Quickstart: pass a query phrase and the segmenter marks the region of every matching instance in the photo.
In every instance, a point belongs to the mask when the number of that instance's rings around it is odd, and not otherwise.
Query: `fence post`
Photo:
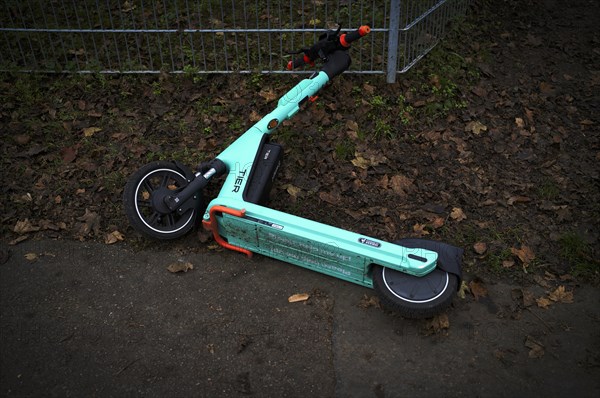
[[[387,72],[387,83],[393,83],[396,81],[398,54],[398,45],[400,22],[400,11],[401,9],[400,4],[401,0],[391,0],[390,5],[389,35],[388,40]]]

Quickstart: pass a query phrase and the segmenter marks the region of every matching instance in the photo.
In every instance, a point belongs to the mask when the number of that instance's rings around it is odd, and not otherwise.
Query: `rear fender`
[[[461,267],[464,250],[458,247],[442,242],[416,238],[405,238],[395,241],[393,243],[409,248],[422,248],[436,252],[438,255],[437,267],[449,273],[455,274],[459,280],[458,286],[460,286],[462,279],[462,271]]]

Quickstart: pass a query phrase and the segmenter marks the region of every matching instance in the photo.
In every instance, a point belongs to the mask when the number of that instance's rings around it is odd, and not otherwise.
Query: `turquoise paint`
[[[321,72],[310,79],[304,79],[279,99],[278,106],[249,129],[217,157],[227,165],[229,174],[218,196],[241,196],[249,175],[251,167],[262,138],[264,134],[271,134],[284,121],[290,118],[300,110],[300,102],[314,95],[328,82],[329,78],[325,72]],[[271,120],[278,120],[276,128],[269,129],[268,125]],[[240,184],[236,184],[240,178],[242,180]]]
[[[362,285],[372,287],[369,268],[373,263],[418,276],[424,276],[436,267],[437,253],[423,249],[411,249],[374,238],[285,213],[272,209],[231,198],[216,198],[208,206],[221,205],[237,210],[245,209],[246,213],[244,219],[224,214],[218,217],[221,235],[234,245],[245,248],[253,252],[272,257]],[[367,240],[378,247],[360,242]],[[415,256],[426,261],[413,258]]]
[[[209,209],[219,204],[237,210],[246,209],[246,216],[241,218],[225,214],[217,216],[220,234],[231,244],[261,254],[368,287],[373,287],[370,270],[373,263],[418,276],[426,275],[436,267],[437,253],[423,249],[411,249],[261,206],[243,201],[242,196],[257,152],[264,135],[272,133],[280,124],[297,113],[302,103],[319,91],[330,80],[323,71],[308,79],[303,80],[281,97],[276,108],[248,130],[217,157],[227,165],[228,173],[218,197],[210,203],[204,216],[205,221],[209,219]]]

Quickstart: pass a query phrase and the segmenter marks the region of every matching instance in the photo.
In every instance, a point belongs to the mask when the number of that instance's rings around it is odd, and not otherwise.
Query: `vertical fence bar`
[[[41,32],[36,34],[37,42],[37,46],[35,47],[39,48],[42,57],[43,63],[43,64],[47,63],[48,58],[46,54],[45,47],[42,41],[42,33],[41,35],[42,30],[38,25],[37,21],[38,21],[32,8],[29,0],[26,1],[29,14],[31,15],[32,21],[33,26],[35,27],[36,31]]]
[[[438,42],[445,32],[447,23],[455,16],[464,14],[471,0],[283,0],[276,2],[271,0],[87,0],[12,0],[0,5],[0,52],[1,69],[48,72],[157,73],[164,71],[179,73],[192,70],[198,73],[231,72],[281,72],[289,51],[308,47],[319,37],[321,30],[334,29],[339,23],[344,30],[365,24],[371,24],[373,34],[355,45],[353,64],[348,72],[385,74],[388,82],[396,82],[397,74],[406,72]],[[311,73],[307,70],[296,70],[291,73]]]
[[[250,57],[249,35],[248,32],[248,21],[247,14],[248,16],[247,5],[247,0],[243,0],[243,13],[245,18],[244,19],[244,24],[246,32],[245,33],[245,40],[246,56],[246,60],[248,67],[249,68],[251,64]]]
[[[35,66],[37,67],[38,63],[36,55],[34,50],[33,47],[31,39],[31,35],[26,35],[25,37],[29,45],[29,50],[30,48],[32,58]],[[23,13],[21,9],[20,3],[17,3],[17,7],[19,15],[20,18],[24,28],[28,25],[26,23],[25,21]],[[26,58],[24,54],[23,52],[23,56],[24,60]]]
[[[227,49],[227,41],[226,37],[227,33],[223,32],[222,36],[223,44],[223,50],[225,65],[225,71],[230,72],[231,70],[230,66],[229,65],[229,57]],[[223,0],[220,0],[221,19],[220,24],[224,29],[226,25],[225,20],[225,12],[223,6]]]
[[[58,38],[60,39],[64,61],[64,65],[63,67],[65,70],[69,63],[68,58],[68,52],[67,48],[63,39],[63,35],[58,34]],[[49,3],[52,9],[52,12],[57,29],[60,25],[57,12],[53,5],[53,2]]]
[[[181,33],[182,28],[181,25],[181,15],[177,1],[174,1],[175,17],[174,28],[175,26],[178,32],[177,34],[179,41],[179,58],[181,62],[181,65],[179,69],[185,71],[185,67],[189,64],[186,63],[183,39],[183,33]],[[172,70],[175,70],[175,65],[172,65]]]
[[[154,70],[154,61],[152,53],[152,48],[150,44],[150,36],[151,35],[147,34],[143,36],[145,36],[147,49],[148,49],[148,55],[150,66],[149,65],[150,70]],[[147,30],[148,29],[146,20],[148,19],[145,17],[146,13],[144,5],[144,1],[142,0],[140,3],[142,19],[142,23],[143,29]]]
[[[268,39],[268,43],[267,41],[268,47],[269,61],[267,70],[272,71],[273,69],[272,37],[271,33],[267,35]],[[270,0],[268,0],[266,4],[267,29],[271,31],[271,4]]]
[[[400,0],[391,0],[390,4],[390,8],[388,40],[387,74],[386,81],[393,84],[396,80],[398,56],[398,43],[399,37],[400,15]]]
[[[120,52],[118,40],[118,35],[116,32],[115,24],[114,23],[109,1],[106,4],[108,16],[109,17],[110,29],[113,33],[112,36],[115,47],[115,52],[117,59],[118,69],[116,69],[120,72],[124,70],[123,69]]]

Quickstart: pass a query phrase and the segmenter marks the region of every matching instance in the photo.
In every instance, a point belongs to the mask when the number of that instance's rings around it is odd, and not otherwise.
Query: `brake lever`
[[[334,41],[337,37],[339,34],[341,30],[341,26],[339,23],[336,31],[330,30],[328,30],[322,34],[321,35],[319,38],[319,41],[322,41],[324,39],[326,39],[328,41]]]
[[[318,57],[324,64],[328,59],[328,54],[334,50],[333,46],[337,46],[339,42],[339,35],[341,31],[341,26],[339,23],[336,30],[327,30],[319,36],[319,41],[309,48],[305,48],[295,51],[287,51],[287,55],[293,55],[304,54],[310,61],[305,60],[305,62],[314,65],[314,60]]]

